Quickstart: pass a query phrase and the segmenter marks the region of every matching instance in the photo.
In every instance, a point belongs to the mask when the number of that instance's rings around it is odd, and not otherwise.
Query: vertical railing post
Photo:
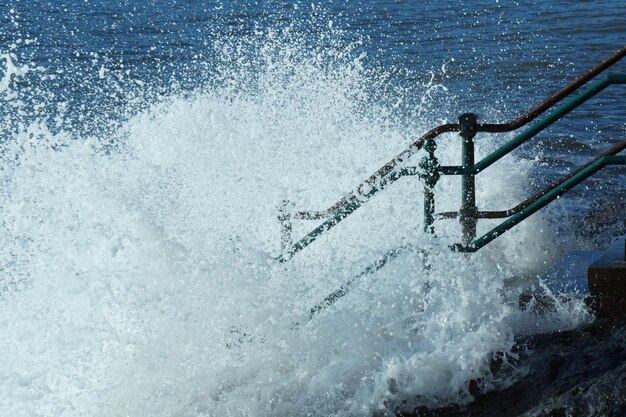
[[[291,213],[291,204],[289,200],[283,200],[278,208],[278,220],[280,224],[281,244],[281,254],[284,258],[290,256],[293,246],[292,230]]]
[[[439,163],[434,153],[437,147],[436,143],[433,139],[429,139],[424,144],[424,150],[429,154],[421,159],[419,166],[421,170],[420,177],[424,184],[424,232],[434,234],[434,220],[435,202],[433,190],[440,177],[439,167]]]
[[[475,194],[475,174],[472,170],[475,161],[474,156],[474,138],[477,132],[477,115],[470,113],[466,113],[459,116],[460,135],[462,138],[462,166],[463,170],[462,181],[462,203],[460,211],[460,221],[462,228],[462,239],[464,245],[469,245],[476,237],[477,213]]]

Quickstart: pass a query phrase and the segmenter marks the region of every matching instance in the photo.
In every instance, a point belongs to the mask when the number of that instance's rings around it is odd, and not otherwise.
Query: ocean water
[[[0,213],[0,416],[365,416],[471,402],[470,384],[486,391],[507,387],[527,371],[515,364],[515,335],[570,329],[593,318],[580,301],[562,305],[546,317],[516,309],[520,281],[529,285],[564,251],[595,244],[586,239],[599,225],[586,223],[586,215],[623,198],[624,169],[606,170],[472,256],[451,253],[447,245],[460,241],[460,226],[453,220],[436,222],[437,238],[422,234],[422,186],[414,177],[398,182],[286,264],[275,262],[281,247],[276,207],[287,198],[299,209],[324,210],[429,129],[471,110],[485,123],[511,120],[625,44],[626,6],[620,1],[539,1],[529,4],[499,1],[415,3],[383,0],[322,2],[91,2],[11,1],[0,5]],[[476,178],[479,209],[510,208],[540,186],[577,166],[625,136],[623,88],[615,85]],[[309,309],[390,249],[409,243],[424,249],[428,255],[403,254],[376,273],[364,277],[350,293],[308,322]],[[437,211],[456,210],[460,204],[459,178],[445,177],[436,187]],[[442,135],[437,154],[444,164],[458,164],[460,152],[458,135]],[[511,135],[480,135],[476,138],[478,158],[505,142]],[[304,220],[293,225],[296,238],[317,225]],[[506,372],[492,373],[493,359],[509,365]],[[603,218],[623,223],[624,213],[609,213]],[[610,72],[626,72],[626,63],[620,63]],[[494,223],[483,221],[480,232]]]

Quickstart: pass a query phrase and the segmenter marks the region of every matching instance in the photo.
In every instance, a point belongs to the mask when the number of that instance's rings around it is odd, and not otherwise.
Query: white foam
[[[5,67],[0,80],[0,95],[2,95],[5,101],[16,97],[15,93],[10,90],[11,82],[14,77],[22,76],[28,73],[29,69],[28,65],[24,65],[20,66],[15,64],[17,58],[15,54],[9,53],[0,53],[0,59],[5,61]]]
[[[3,342],[0,366],[0,414],[8,416],[211,416],[370,415],[372,410],[470,401],[469,380],[479,379],[485,388],[511,382],[494,380],[488,365],[494,354],[507,355],[513,344],[513,333],[528,324],[506,302],[505,278],[528,270],[528,252],[540,257],[550,242],[550,224],[538,216],[511,231],[483,251],[469,257],[449,252],[447,245],[459,239],[457,222],[437,222],[438,239],[421,234],[421,186],[415,178],[400,181],[284,266],[275,263],[280,237],[275,208],[286,197],[305,209],[324,209],[431,126],[441,115],[399,106],[395,96],[408,93],[391,87],[390,81],[350,49],[304,49],[297,35],[274,34],[263,43],[223,44],[221,79],[187,96],[166,97],[123,123],[110,147],[110,137],[72,138],[73,132],[51,133],[44,123],[32,124],[3,145],[1,206],[4,214],[1,237],[4,292],[0,307],[0,338]],[[409,240],[429,251],[430,271],[415,254],[404,254],[374,275],[366,277],[349,295],[305,325],[308,309],[383,252]],[[496,165],[479,178],[479,201],[516,201],[525,192],[528,165],[518,161],[513,165]],[[458,208],[458,179],[444,178],[437,188],[438,210]],[[458,160],[458,141],[443,137],[437,154],[449,165]],[[302,223],[295,226],[295,234],[303,233],[315,223]],[[390,97],[380,101],[378,86],[386,86]],[[420,120],[404,115],[422,111]],[[570,316],[562,325],[576,323]],[[537,230],[544,230],[538,245]]]

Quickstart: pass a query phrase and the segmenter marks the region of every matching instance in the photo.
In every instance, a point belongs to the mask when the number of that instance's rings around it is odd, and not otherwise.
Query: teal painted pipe
[[[531,204],[470,244],[465,246],[460,244],[453,245],[452,249],[461,252],[475,252],[489,243],[505,232],[521,222],[589,177],[608,165],[626,165],[626,156],[605,155],[572,177],[553,189]]]
[[[622,155],[605,155],[604,157],[606,161],[606,165],[622,165],[622,164],[626,165],[626,156]]]
[[[559,106],[544,118],[530,126],[530,127],[474,165],[474,173],[479,173],[527,141],[552,124],[602,91],[610,85],[617,84],[626,84],[626,74],[621,74],[617,75],[608,75],[590,86],[571,99]]]
[[[342,220],[361,206],[364,203],[355,198],[354,197],[349,203],[333,214],[333,216],[314,229],[296,243],[285,253],[281,255],[278,259],[279,262],[283,263],[287,261],[292,257],[310,244],[326,231],[331,229]]]

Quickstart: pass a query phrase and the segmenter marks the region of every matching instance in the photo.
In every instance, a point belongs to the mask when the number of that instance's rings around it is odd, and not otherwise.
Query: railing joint
[[[292,228],[292,224],[291,219],[294,206],[289,200],[283,200],[278,207],[278,220],[280,225],[281,245],[281,254],[285,254],[290,251],[293,247]]]

